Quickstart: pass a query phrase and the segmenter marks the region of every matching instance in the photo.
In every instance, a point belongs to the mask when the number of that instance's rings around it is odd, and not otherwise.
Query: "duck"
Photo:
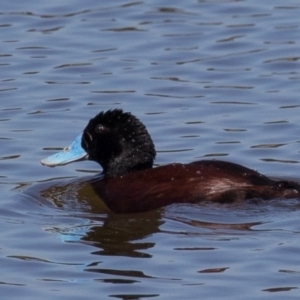
[[[61,151],[41,160],[41,165],[53,167],[87,159],[98,163],[102,168],[101,176],[89,182],[93,189],[111,211],[115,213],[139,213],[157,209],[174,204],[195,204],[203,202],[227,203],[240,202],[253,199],[269,200],[276,199],[300,199],[300,185],[296,182],[272,179],[254,170],[232,162],[220,160],[200,160],[187,163],[175,163],[153,167],[156,153],[153,141],[145,126],[139,119],[129,112],[125,112],[121,109],[112,109],[107,111],[102,111],[89,121],[82,133],[78,135],[72,143]]]

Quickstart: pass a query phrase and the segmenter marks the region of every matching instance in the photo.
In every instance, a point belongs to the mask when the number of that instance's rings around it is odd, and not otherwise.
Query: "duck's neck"
[[[133,166],[127,165],[123,163],[121,165],[119,164],[116,165],[112,164],[106,168],[103,168],[103,172],[105,176],[105,177],[110,178],[122,177],[122,176],[133,172],[140,171],[148,169],[151,169],[153,165],[153,163],[143,163]]]
[[[152,140],[151,143],[142,144],[133,148],[124,148],[122,152],[117,156],[111,158],[108,163],[101,163],[103,168],[103,172],[106,177],[119,177],[124,175],[128,173],[150,169],[153,167],[153,163],[156,154]]]

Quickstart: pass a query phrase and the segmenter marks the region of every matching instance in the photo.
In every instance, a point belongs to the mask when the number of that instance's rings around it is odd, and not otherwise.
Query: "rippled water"
[[[101,169],[93,162],[83,162],[51,170],[40,165],[40,159],[67,145],[84,127],[89,119],[99,111],[114,108],[122,108],[133,113],[147,125],[158,150],[157,165],[176,161],[185,162],[211,157],[233,161],[258,170],[267,175],[299,180],[299,118],[300,2],[295,0],[281,1],[143,1],[137,2],[115,1],[15,1],[1,2],[0,21],[0,94],[1,98],[0,117],[0,186],[1,190],[0,213],[1,230],[0,241],[0,289],[2,297],[29,299],[200,299],[298,299],[300,284],[299,201],[256,203],[249,202],[242,205],[175,205],[156,211],[135,215],[116,215],[107,210],[85,183],[85,176],[93,176]]]

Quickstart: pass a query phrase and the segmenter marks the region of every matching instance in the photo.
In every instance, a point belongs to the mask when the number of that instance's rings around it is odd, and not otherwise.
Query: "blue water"
[[[39,160],[69,144],[82,130],[90,118],[100,111],[115,108],[130,111],[145,123],[156,145],[157,153],[156,165],[210,158],[223,159],[243,164],[270,176],[299,180],[300,46],[300,2],[295,0],[285,1],[143,1],[137,2],[115,1],[16,1],[1,2],[0,21],[0,102],[0,220],[1,224],[0,245],[0,291],[3,298],[42,299],[200,299],[299,299],[300,201],[273,201],[266,203],[246,203],[242,205],[175,205],[155,211],[136,215],[116,215],[108,211],[101,202],[93,201],[95,196],[84,183],[84,176],[94,176],[101,168],[93,162],[83,162],[52,169],[41,166]]]

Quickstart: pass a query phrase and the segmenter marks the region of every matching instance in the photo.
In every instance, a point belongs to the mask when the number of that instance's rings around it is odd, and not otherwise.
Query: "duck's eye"
[[[97,126],[96,124],[95,131],[97,133],[102,133],[104,130],[104,126],[102,124],[98,124]]]

